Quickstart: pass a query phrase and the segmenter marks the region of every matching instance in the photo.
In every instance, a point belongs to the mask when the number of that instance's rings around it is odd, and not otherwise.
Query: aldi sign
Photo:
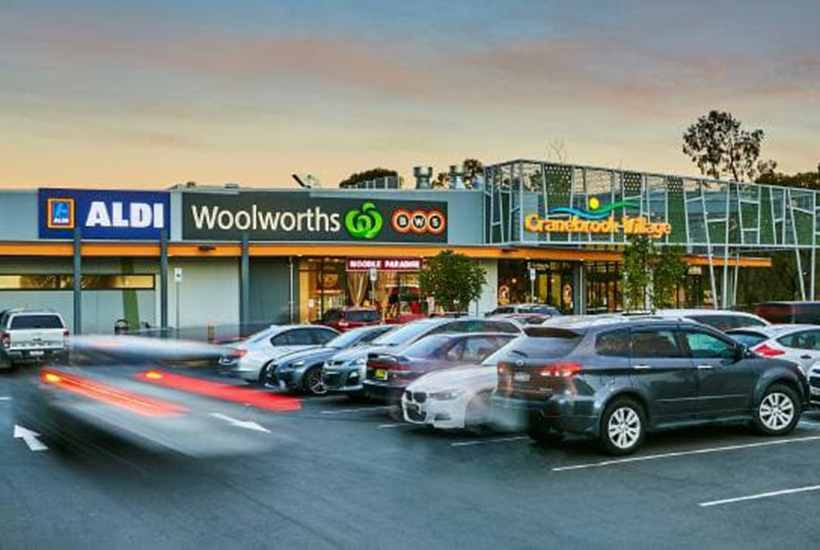
[[[40,189],[38,193],[39,219],[39,237],[46,239],[72,239],[76,228],[80,229],[82,239],[158,240],[163,229],[170,229],[170,202],[168,192],[107,191],[62,189]]]

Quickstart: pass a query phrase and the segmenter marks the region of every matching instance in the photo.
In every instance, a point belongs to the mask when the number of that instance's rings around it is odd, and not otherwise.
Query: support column
[[[586,280],[584,266],[584,262],[575,262],[573,265],[573,314],[586,314],[587,309],[586,304]]]
[[[74,335],[82,334],[82,276],[81,253],[81,231],[79,227],[75,227],[74,231],[73,266],[73,301]]]
[[[249,291],[249,237],[248,233],[243,233],[242,237],[241,246],[240,286],[240,325],[243,327],[249,323],[249,306],[250,302]]]
[[[168,310],[168,290],[169,286],[168,269],[168,234],[166,229],[163,229],[161,234],[160,247],[160,318],[161,332],[164,336],[169,327]]]

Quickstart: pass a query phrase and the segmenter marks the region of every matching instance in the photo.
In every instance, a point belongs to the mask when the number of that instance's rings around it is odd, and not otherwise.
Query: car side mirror
[[[747,357],[747,347],[740,345],[738,346],[726,349],[721,355],[723,359],[727,359],[736,362],[741,360]]]

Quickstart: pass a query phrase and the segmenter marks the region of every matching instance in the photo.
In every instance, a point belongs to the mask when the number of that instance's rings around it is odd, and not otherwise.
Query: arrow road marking
[[[209,413],[212,417],[220,419],[225,421],[235,426],[251,430],[258,431],[266,433],[271,433],[270,431],[257,423],[252,421],[242,421],[220,413]]]
[[[39,433],[35,432],[24,427],[15,424],[14,428],[13,437],[23,439],[30,451],[41,451],[48,450],[47,446],[38,440],[38,437],[41,437]]]

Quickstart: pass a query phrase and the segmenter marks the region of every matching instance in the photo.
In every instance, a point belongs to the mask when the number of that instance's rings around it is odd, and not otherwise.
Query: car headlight
[[[295,367],[300,367],[304,365],[305,363],[305,361],[304,360],[300,360],[295,362],[290,366]]]
[[[456,389],[447,390],[438,392],[430,393],[429,396],[431,399],[440,400],[452,400],[457,398],[463,394],[465,390]]]
[[[361,366],[366,364],[367,362],[367,358],[365,357],[361,357],[352,362],[354,365]]]

